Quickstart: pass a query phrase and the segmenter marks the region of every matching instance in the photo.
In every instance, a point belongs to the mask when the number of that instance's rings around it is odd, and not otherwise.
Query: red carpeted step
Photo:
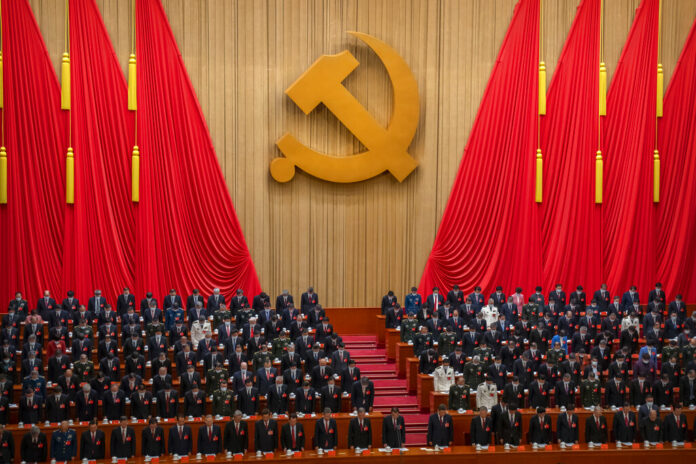
[[[374,335],[344,335],[346,336],[342,336],[342,338],[345,343],[352,342],[377,342],[377,337]]]

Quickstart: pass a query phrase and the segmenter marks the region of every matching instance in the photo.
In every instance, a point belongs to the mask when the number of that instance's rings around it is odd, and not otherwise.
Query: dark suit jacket
[[[451,417],[449,414],[445,414],[441,421],[439,418],[437,413],[432,413],[428,421],[427,438],[427,442],[429,446],[439,445],[440,446],[449,446],[453,441],[453,422]]]
[[[323,411],[326,407],[330,408],[332,412],[340,412],[341,404],[341,397],[342,393],[340,387],[333,385],[333,394],[330,394],[328,385],[321,388],[321,405],[320,410]]]
[[[219,310],[220,306],[220,305],[225,303],[225,299],[224,295],[220,294],[217,302],[214,294],[209,296],[208,301],[206,306],[208,311],[212,314],[213,313]]]
[[[172,388],[169,395],[169,399],[168,403],[165,399],[165,391],[163,390],[157,393],[157,400],[158,406],[159,416],[165,418],[171,418],[176,417],[178,410],[178,393]]]
[[[383,444],[392,448],[399,448],[404,446],[406,441],[405,428],[405,421],[402,415],[397,418],[396,427],[395,427],[393,419],[390,414],[384,416],[382,428],[382,438]]]
[[[334,419],[329,419],[328,428],[326,427],[324,418],[322,417],[316,421],[314,436],[314,448],[331,449],[336,448],[338,443],[337,439],[338,435],[337,424]]]
[[[191,454],[192,450],[192,432],[190,426],[186,425],[183,425],[181,437],[179,434],[177,425],[173,425],[169,430],[168,445],[168,450],[169,454],[177,454],[180,456]]]
[[[0,460],[3,462],[13,462],[14,456],[14,440],[12,435],[10,431],[5,430],[0,436]]]
[[[359,418],[355,417],[349,421],[348,440],[348,447],[355,447],[364,449],[372,446],[372,428],[369,418],[365,417],[361,428]]]
[[[164,436],[164,432],[162,428],[158,426],[153,434],[148,425],[142,431],[142,456],[160,456],[166,453],[165,441]]]
[[[212,434],[208,435],[207,427],[204,423],[198,430],[198,440],[197,451],[203,455],[210,454],[216,454],[222,451],[223,447],[223,443],[222,434],[219,426],[215,424],[212,425]]]
[[[318,296],[316,293],[312,293],[311,299],[307,292],[303,292],[301,296],[301,310],[304,314],[308,313],[311,309],[319,303]]]
[[[545,415],[543,423],[539,421],[539,415],[535,415],[530,419],[529,428],[529,439],[530,443],[545,444],[551,443],[552,432],[551,427],[551,420],[549,415]]]
[[[564,443],[576,443],[579,439],[579,419],[576,414],[572,414],[570,421],[568,420],[567,413],[562,413],[558,415],[557,424],[557,436],[558,440]]]
[[[135,296],[131,293],[127,294],[129,295],[120,294],[117,299],[117,313],[120,315],[126,314],[129,307],[135,308],[136,303],[135,302]]]
[[[46,436],[43,432],[39,433],[36,444],[32,442],[31,432],[27,432],[23,437],[21,442],[20,451],[21,460],[27,462],[43,462],[47,460],[47,456],[48,446]]]
[[[295,406],[296,412],[306,414],[311,413],[315,411],[316,397],[316,393],[314,389],[310,387],[307,392],[306,396],[303,388],[298,388],[295,392]]]
[[[480,416],[478,417],[473,417],[471,421],[470,429],[471,441],[472,445],[483,445],[481,446],[489,445],[491,440],[492,424],[492,419],[488,415],[482,423]]]
[[[272,452],[276,450],[278,442],[278,422],[270,418],[266,427],[263,420],[258,420],[255,424],[255,447],[257,451],[268,452]]]
[[[288,413],[288,405],[289,395],[287,387],[284,385],[282,385],[280,395],[277,390],[277,386],[273,385],[275,386],[270,387],[268,392],[267,401],[268,408],[270,409],[271,413],[284,414]]]
[[[248,429],[246,421],[240,421],[239,426],[239,431],[236,430],[234,421],[229,421],[225,427],[224,442],[224,449],[234,454],[239,453],[245,453],[248,449]]]
[[[283,295],[279,295],[276,299],[276,303],[275,308],[278,313],[282,313],[282,310],[286,308],[287,307],[289,303],[293,303],[294,306],[294,301],[292,295],[288,295],[287,297],[287,301],[285,301]]]
[[[365,393],[363,394],[362,386],[360,382],[355,382],[353,385],[351,395],[352,396],[351,401],[353,408],[357,408],[364,407],[368,411],[373,407],[374,399],[374,385],[371,380],[365,388]]]
[[[599,426],[593,414],[586,418],[585,425],[585,438],[586,442],[601,443],[607,443],[608,435],[607,422],[604,416],[599,416]]]
[[[664,417],[663,424],[663,437],[664,441],[672,441],[683,442],[688,440],[688,427],[686,415],[682,413],[679,417],[679,424],[677,424],[675,413],[669,413]]]
[[[122,435],[120,426],[118,426],[112,430],[110,442],[111,456],[114,457],[128,458],[136,456],[136,439],[134,430],[127,426],[126,436]]]
[[[172,295],[167,294],[163,299],[163,310],[166,310],[165,311],[169,308],[174,306],[174,304],[177,304],[179,308],[183,308],[182,299],[180,295],[175,295],[174,300],[173,302],[171,296]]]
[[[633,443],[637,427],[637,422],[635,413],[629,410],[628,419],[628,425],[626,422],[623,411],[617,411],[614,416],[613,423],[613,429],[614,441],[619,441],[627,443]]]
[[[304,450],[305,444],[305,435],[303,425],[298,421],[295,426],[295,447],[292,446],[292,437],[291,433],[290,424],[286,423],[282,426],[281,431],[281,438],[280,445],[283,450],[301,451]]]

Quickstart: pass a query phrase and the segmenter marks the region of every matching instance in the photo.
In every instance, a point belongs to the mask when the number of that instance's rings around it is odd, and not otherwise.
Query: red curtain
[[[627,291],[630,285],[637,285],[644,303],[647,303],[647,293],[656,282],[656,244],[660,227],[652,199],[653,185],[653,152],[655,148],[656,128],[656,84],[659,0],[644,0],[636,12],[636,16],[612,79],[607,99],[607,113],[603,132],[602,149],[605,160],[605,201],[602,207],[602,221],[601,228],[603,253],[603,273],[610,290],[614,293]]]
[[[63,271],[64,287],[73,289],[80,298],[87,299],[95,288],[101,288],[107,301],[114,302],[124,286],[134,287],[134,263],[133,252],[135,237],[133,205],[130,199],[130,155],[133,144],[134,117],[127,109],[127,86],[97,6],[94,0],[70,0],[70,37],[72,92],[72,143],[75,153],[75,204],[67,206],[65,230],[64,264]]]
[[[682,293],[685,301],[692,302],[696,301],[696,275],[693,264],[696,260],[696,248],[693,243],[696,232],[696,183],[692,182],[696,175],[696,21],[692,28],[668,87],[664,101],[664,116],[659,123],[659,145],[662,169],[661,177],[662,197],[657,213],[660,226],[659,232],[657,273],[671,298],[678,293]]]
[[[159,0],[138,0],[136,21],[138,73],[138,142],[141,152],[140,202],[136,209],[136,289],[140,295],[149,289],[161,297],[170,288],[176,288],[181,294],[197,288],[206,293],[216,286],[229,297],[239,287],[249,295],[260,292],[259,281],[221,171],[204,118],[162,6]]]
[[[16,291],[21,291],[33,306],[43,290],[48,289],[55,295],[60,294],[65,196],[65,139],[67,118],[60,112],[60,88],[46,48],[30,7],[26,0],[1,0],[4,78],[4,137],[8,155],[8,204],[0,206],[0,302],[3,310]]]
[[[599,288],[601,278],[600,207],[594,203],[595,193],[595,156],[598,146],[598,87],[600,15],[600,0],[583,0],[580,4],[554,73],[547,95],[547,114],[542,119],[541,136],[544,161],[542,250],[543,260],[543,288],[550,290],[559,282],[573,289],[578,285],[586,286],[588,291]]]
[[[467,290],[478,284],[487,291],[497,284],[510,288],[516,285],[529,288],[541,282],[542,264],[540,231],[542,227],[540,209],[534,201],[535,157],[537,137],[539,0],[519,0],[486,89],[462,159],[446,209],[420,283],[420,293],[427,294],[436,285],[447,290],[455,283]]]

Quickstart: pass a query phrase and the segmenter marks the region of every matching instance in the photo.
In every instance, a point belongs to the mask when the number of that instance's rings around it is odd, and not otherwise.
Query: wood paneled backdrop
[[[429,253],[485,86],[517,0],[162,0],[208,124],[217,155],[264,289],[274,296],[285,287],[297,295],[312,283],[325,306],[376,306],[387,289],[393,289],[401,299],[409,286],[418,283]],[[316,150],[333,154],[354,153],[363,147],[323,106],[306,117],[283,92],[318,56],[349,49],[362,64],[344,81],[346,86],[385,126],[390,118],[391,89],[385,70],[374,54],[365,45],[345,34],[349,30],[365,31],[389,43],[407,60],[419,83],[421,110],[420,124],[409,151],[421,164],[401,185],[388,174],[352,186],[326,183],[298,171],[291,183],[278,184],[269,176],[269,162],[280,153],[273,143],[287,130]],[[663,0],[662,58],[668,82],[696,13],[696,0]],[[543,7],[544,55],[549,81],[580,0],[545,0]],[[611,78],[640,0],[605,0],[605,58]],[[125,72],[129,53],[129,0],[96,0],[122,66]],[[57,71],[63,47],[63,0],[30,0]]]

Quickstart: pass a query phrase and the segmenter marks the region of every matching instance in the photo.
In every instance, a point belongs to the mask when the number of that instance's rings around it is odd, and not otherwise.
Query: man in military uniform
[[[473,350],[473,356],[478,356],[481,362],[485,366],[483,367],[487,369],[493,361],[492,351],[487,345],[486,341],[482,339],[480,345]],[[466,383],[470,385],[475,385],[473,384]]]
[[[595,376],[595,372],[590,371],[587,379],[584,379],[581,383],[580,391],[582,406],[587,409],[593,409],[595,406],[600,405],[601,399],[601,393],[600,382]]]
[[[439,335],[438,342],[438,353],[443,356],[448,356],[454,351],[456,344],[456,336],[452,330],[452,326],[447,325],[444,332]]]
[[[159,329],[162,333],[165,331],[165,327],[163,323],[156,319],[146,325],[146,330],[147,338],[149,338],[154,337],[156,333]]]
[[[81,353],[79,361],[73,362],[73,372],[78,380],[78,383],[90,382],[93,376],[94,372],[94,363],[88,359],[87,354]]]
[[[681,354],[681,350],[678,345],[676,339],[670,339],[669,344],[663,347],[662,352],[662,360],[665,364],[672,356],[676,356],[678,361]]]
[[[262,343],[260,346],[260,350],[253,354],[253,365],[254,369],[260,368],[260,367],[264,366],[266,360],[271,360],[271,354],[268,350],[268,347],[266,343]]]
[[[690,340],[690,343],[685,345],[682,349],[681,353],[681,357],[682,367],[685,368],[690,363],[696,361],[696,336]]]
[[[413,342],[413,338],[417,333],[418,327],[418,323],[415,317],[415,313],[408,313],[408,319],[402,320],[400,328],[400,338],[401,342]]]
[[[434,345],[433,335],[428,331],[427,327],[421,325],[420,332],[413,339],[413,344],[414,352],[415,356],[420,356],[424,352],[429,349],[431,349]]]
[[[485,370],[484,365],[480,361],[480,357],[476,355],[472,357],[472,361],[466,363],[464,367],[464,376],[466,385],[471,386],[477,386],[483,382]]]
[[[224,322],[231,318],[231,313],[223,303],[218,310],[213,313],[213,327],[218,327]]]
[[[559,366],[564,361],[565,357],[565,351],[561,349],[561,345],[560,341],[556,341],[552,349],[547,352],[546,357],[547,355],[547,364],[555,366]]]
[[[457,376],[456,384],[451,386],[449,392],[449,409],[454,410],[465,410],[469,409],[469,397],[470,387],[465,384],[465,380],[463,376]]]
[[[74,429],[69,429],[68,422],[69,421],[63,420],[60,425],[59,429],[53,432],[51,438],[51,458],[56,461],[61,462],[65,462],[70,461],[76,457],[77,451],[77,435]]]
[[[282,359],[286,352],[288,347],[293,343],[288,337],[288,332],[285,328],[280,332],[280,336],[272,341],[272,357],[275,359]]]
[[[222,382],[227,380],[227,376],[228,372],[221,367],[223,367],[221,363],[217,362],[214,368],[208,370],[206,374],[206,394],[210,395],[219,390]]]
[[[531,301],[522,306],[522,311],[521,318],[524,318],[533,324],[535,324],[539,317],[539,306],[535,302]]]
[[[255,316],[253,309],[247,306],[238,311],[235,315],[235,320],[238,328],[241,329],[248,323],[251,318]]]
[[[220,388],[213,392],[212,407],[212,412],[214,416],[231,417],[235,409],[234,404],[234,391],[227,389],[227,382],[223,380],[220,384]]]
[[[79,321],[79,325],[73,329],[74,332],[77,338],[80,339],[87,337],[87,338],[92,339],[94,334],[92,326],[87,324],[86,318]]]

